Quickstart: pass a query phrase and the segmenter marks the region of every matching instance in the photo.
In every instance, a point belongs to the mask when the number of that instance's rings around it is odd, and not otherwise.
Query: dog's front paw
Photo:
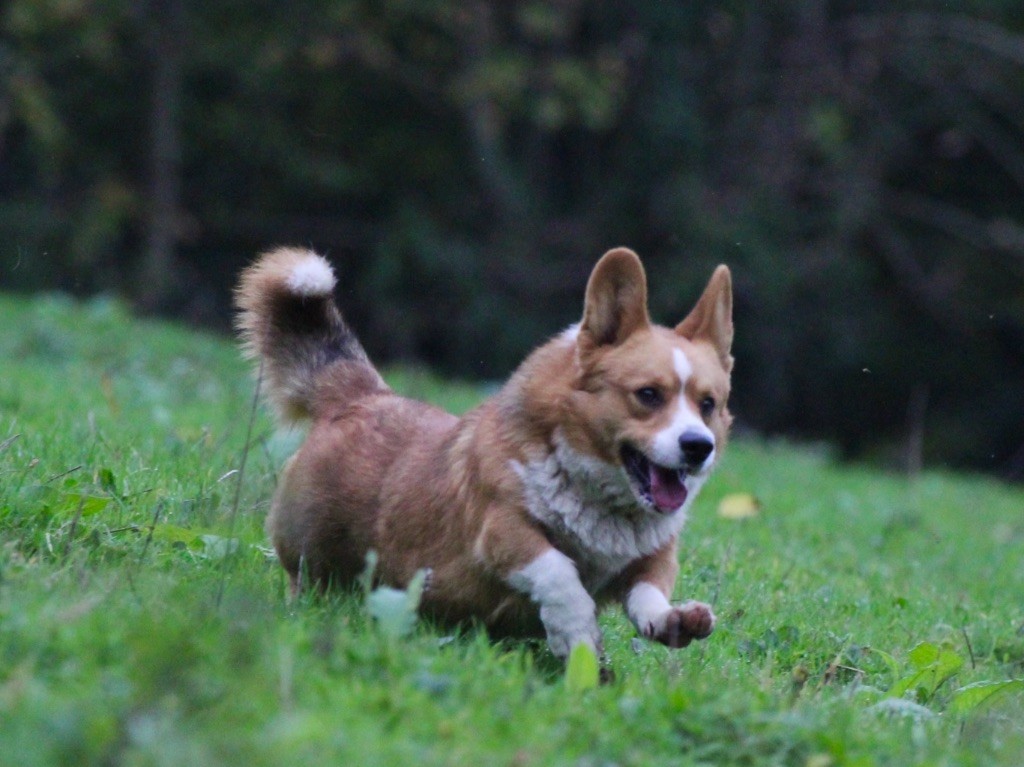
[[[548,644],[555,657],[566,660],[575,644],[587,644],[599,658],[603,652],[602,635],[596,619],[596,610],[593,601],[588,598],[576,604],[556,607],[546,606],[541,608],[541,618],[546,630]]]
[[[584,644],[591,648],[597,657],[603,657],[603,644],[601,632],[595,621],[592,625],[567,630],[561,627],[549,627],[547,631],[547,639],[549,648],[556,657],[562,660],[567,660],[573,648],[578,644]]]
[[[687,646],[694,639],[704,639],[712,633],[715,623],[715,617],[709,605],[696,601],[690,601],[680,606],[672,607],[651,625],[649,638],[673,648],[681,648]]]

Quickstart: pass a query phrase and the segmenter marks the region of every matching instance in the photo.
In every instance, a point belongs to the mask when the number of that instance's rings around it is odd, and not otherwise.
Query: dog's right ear
[[[640,259],[633,251],[626,248],[617,248],[607,252],[598,262],[592,272],[587,285],[584,312],[578,340],[581,351],[602,346],[619,344],[633,333],[649,324],[646,278]]]

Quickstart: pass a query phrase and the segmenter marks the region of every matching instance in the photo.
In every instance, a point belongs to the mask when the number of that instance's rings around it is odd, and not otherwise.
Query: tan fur
[[[646,303],[646,282],[640,261],[630,250],[608,252],[595,268],[587,288],[583,321],[577,334],[558,336],[532,353],[497,395],[461,418],[395,394],[381,381],[332,304],[308,303],[316,317],[298,330],[274,316],[285,300],[291,311],[306,304],[286,295],[289,272],[312,253],[282,249],[265,256],[244,273],[238,292],[239,325],[249,353],[262,359],[271,398],[287,418],[312,417],[308,437],[284,469],[266,527],[296,590],[308,579],[319,586],[351,583],[363,568],[369,549],[378,552],[378,578],[391,586],[404,587],[420,568],[432,573],[422,606],[425,613],[444,621],[479,620],[497,635],[537,635],[547,629],[554,650],[559,604],[534,604],[519,574],[553,548],[571,558],[584,587],[597,603],[626,599],[633,585],[646,581],[670,598],[678,569],[675,533],[658,548],[621,562],[544,523],[527,501],[526,478],[562,447],[570,456],[618,471],[623,440],[642,449],[669,424],[683,399],[697,409],[702,398],[713,395],[718,405],[706,424],[720,456],[731,419],[727,409],[732,333],[729,270],[719,267],[693,312],[675,330],[649,324]],[[605,509],[627,529],[657,522],[657,513],[634,502]],[[676,647],[709,632],[713,616],[694,628],[685,616],[674,620],[673,635],[653,637]],[[651,385],[664,392],[665,406],[652,410],[637,402],[635,391]],[[673,350],[683,351],[693,370],[684,388],[673,370]],[[334,340],[333,353],[315,353],[317,338]]]

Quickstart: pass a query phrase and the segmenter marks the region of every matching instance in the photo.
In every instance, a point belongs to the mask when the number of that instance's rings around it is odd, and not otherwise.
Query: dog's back
[[[399,455],[411,446],[440,441],[458,420],[433,407],[395,395],[371,364],[359,342],[346,325],[332,297],[336,282],[332,269],[324,259],[308,250],[282,248],[263,255],[243,273],[236,295],[239,328],[247,355],[259,361],[265,390],[283,424],[312,419],[310,435],[283,473],[266,526],[295,590],[305,576],[315,583],[352,580],[363,568],[368,550],[378,546],[380,495]]]

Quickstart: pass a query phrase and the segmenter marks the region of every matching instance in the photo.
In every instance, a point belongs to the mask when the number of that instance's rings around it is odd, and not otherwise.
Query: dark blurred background
[[[737,335],[734,409],[747,429],[830,441],[846,455],[872,457],[898,468],[946,463],[1024,479],[1024,2],[759,1],[606,3],[577,0],[294,0],[7,0],[0,11],[0,289],[117,293],[145,312],[228,329],[234,275],[258,250],[283,243],[315,246],[339,266],[345,311],[376,359],[424,363],[448,374],[487,380],[504,377],[529,348],[578,317],[588,269],[606,248],[624,243],[639,251],[648,266],[654,317],[673,323],[687,311],[716,263],[729,263],[736,282]]]

